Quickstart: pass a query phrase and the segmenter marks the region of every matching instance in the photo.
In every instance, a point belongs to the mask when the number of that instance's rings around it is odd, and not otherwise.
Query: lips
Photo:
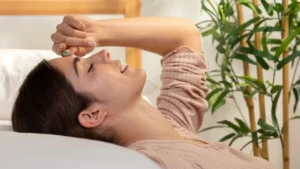
[[[121,73],[123,73],[127,70],[129,66],[126,64],[122,63],[120,69]]]

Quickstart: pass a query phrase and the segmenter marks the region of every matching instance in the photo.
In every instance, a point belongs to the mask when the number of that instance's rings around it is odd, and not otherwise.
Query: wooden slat
[[[140,69],[142,67],[141,58],[141,50],[134,48],[126,48],[126,62],[132,67],[136,69]],[[129,0],[131,1],[127,1],[125,9],[125,17],[136,17],[140,16],[140,0]]]
[[[283,156],[283,168],[285,169],[289,169],[290,167],[290,162],[289,143],[289,134],[290,136],[289,129],[289,80],[289,64],[287,64],[282,68],[283,74],[283,98],[282,96],[283,102],[283,124],[285,124],[285,126],[283,132],[283,150],[282,154]],[[282,19],[282,26],[283,30],[282,35],[282,40],[285,41],[289,34],[289,15],[285,15]],[[289,8],[288,6],[289,4],[289,0],[282,0],[282,2],[284,9],[284,13],[287,13]],[[289,48],[287,46],[283,52],[282,59],[284,59],[288,56],[289,52]]]
[[[250,122],[250,127],[251,131],[256,131],[256,121],[254,109],[254,103],[253,98],[247,98],[245,95],[244,98],[247,104],[249,116]],[[244,24],[244,15],[243,8],[241,4],[237,3],[236,5],[237,9],[238,23],[240,25]],[[243,62],[244,74],[245,76],[250,77],[250,70],[249,65],[247,62]],[[256,143],[252,142],[253,151],[255,156],[260,156],[260,152],[258,148],[255,144]],[[241,48],[242,47],[246,47],[247,43],[245,38],[244,37],[240,43]],[[252,89],[251,86],[247,86],[246,89],[248,93],[252,93]],[[245,33],[245,31],[244,30],[241,34],[242,37]],[[247,54],[243,54],[247,57],[248,57]],[[238,0],[234,0],[236,1]]]
[[[126,17],[140,17],[140,0],[0,0],[0,15],[55,15],[78,14],[122,14]],[[128,64],[134,68],[141,68],[141,50],[133,48],[126,48],[126,60]]]
[[[54,15],[77,14],[125,14],[125,4],[126,0],[0,0],[0,15]]]
[[[260,118],[265,121],[266,121],[266,116],[265,101],[265,97],[263,93],[259,93],[259,106]],[[269,160],[268,142],[268,140],[264,140],[263,142],[262,140],[262,148],[261,155],[265,160]],[[255,45],[256,49],[261,50],[262,47],[261,42],[261,36],[260,32],[256,32],[255,35]],[[257,68],[257,77],[259,81],[264,82],[263,74],[263,70],[261,66],[258,63]],[[259,0],[253,0],[253,4],[256,6],[260,5],[259,4]],[[254,12],[254,17],[258,17],[258,13]],[[260,22],[258,21],[254,24],[256,25]]]

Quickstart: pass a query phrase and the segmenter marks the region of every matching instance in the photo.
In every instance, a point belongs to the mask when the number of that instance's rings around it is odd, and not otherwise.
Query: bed
[[[39,134],[26,134],[16,133],[12,131],[10,122],[11,114],[11,110],[18,88],[28,73],[37,63],[43,59],[50,59],[60,57],[50,50],[10,48],[11,49],[0,49],[0,147],[1,151],[0,156],[0,168],[71,168],[75,169],[80,168],[104,168],[108,169],[117,168],[132,168],[157,169],[158,167],[150,160],[139,154],[115,145],[99,142],[89,140],[58,136]],[[0,0],[0,15],[18,16],[35,15],[50,16],[72,14],[103,14],[122,15],[125,17],[136,17],[140,15],[140,0]],[[133,48],[125,48],[125,60],[132,68],[141,68],[141,50]],[[152,86],[148,83],[145,90],[151,90]]]

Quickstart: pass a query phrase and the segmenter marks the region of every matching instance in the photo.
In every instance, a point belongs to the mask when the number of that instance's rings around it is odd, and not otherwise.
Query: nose
[[[99,52],[91,56],[90,55],[90,59],[94,60],[94,62],[101,63],[107,63],[111,62],[111,60],[110,55],[108,51],[104,49],[105,50],[102,50]]]
[[[102,61],[105,63],[107,63],[111,61],[110,54],[107,50],[103,50],[100,52],[104,53],[102,55]]]

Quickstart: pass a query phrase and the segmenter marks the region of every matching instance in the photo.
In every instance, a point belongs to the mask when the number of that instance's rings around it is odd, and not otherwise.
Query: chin
[[[132,80],[135,82],[136,92],[137,95],[141,95],[143,89],[146,82],[146,76],[147,78],[146,72],[142,69],[136,69],[138,70],[134,70],[136,71],[135,75]]]

